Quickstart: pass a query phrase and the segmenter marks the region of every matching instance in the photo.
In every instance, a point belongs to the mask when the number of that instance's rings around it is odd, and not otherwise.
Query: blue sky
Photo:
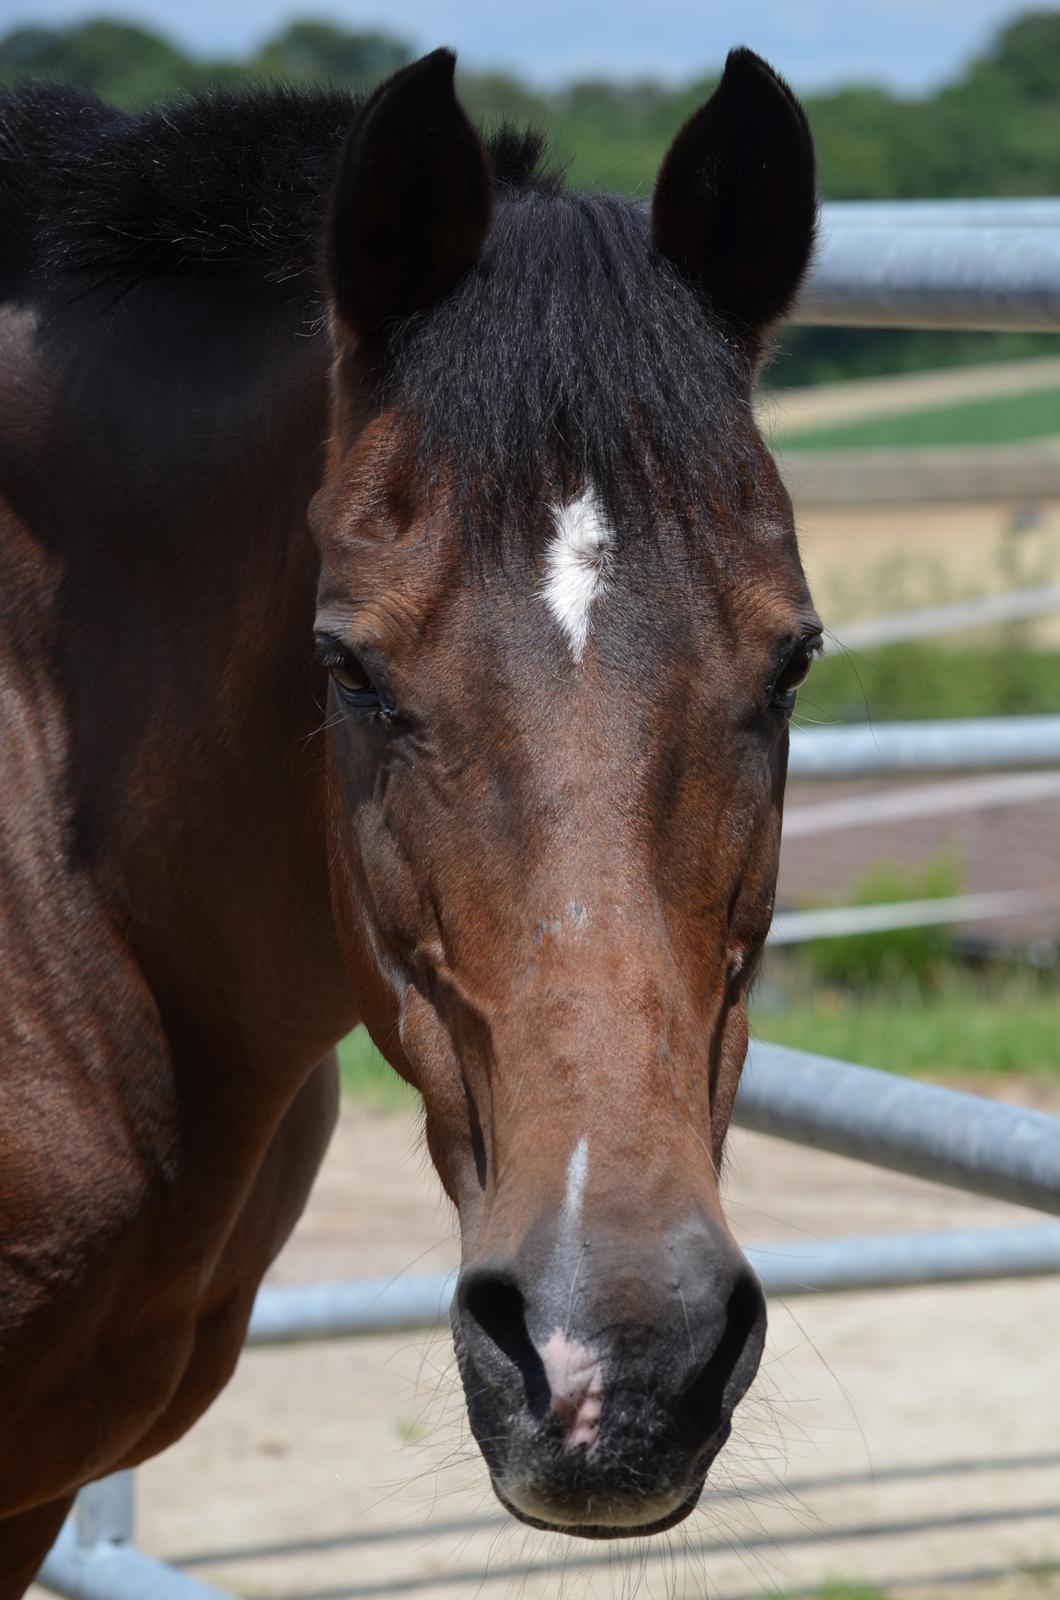
[[[403,35],[424,50],[443,43],[457,47],[466,66],[514,68],[537,83],[552,84],[594,72],[625,78],[649,74],[680,81],[718,64],[731,44],[749,43],[803,89],[853,80],[873,81],[916,92],[953,75],[1003,20],[1036,3],[1013,4],[1013,0],[742,0],[742,4],[712,4],[705,0],[446,0],[312,0],[63,0],[0,0],[0,24],[60,22],[103,11],[145,21],[167,32],[187,47],[209,53],[241,53],[293,15],[328,15],[350,25],[378,25]]]

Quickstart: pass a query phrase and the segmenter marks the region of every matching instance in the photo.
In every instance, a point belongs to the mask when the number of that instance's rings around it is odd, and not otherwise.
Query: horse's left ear
[[[663,162],[653,195],[652,226],[656,245],[705,296],[712,310],[722,317],[756,354],[766,328],[790,308],[810,258],[817,212],[813,143],[806,117],[794,94],[763,60],[746,48],[731,51],[715,94],[683,125]]]
[[[358,337],[371,337],[442,298],[478,259],[493,217],[493,181],[483,144],[454,94],[454,53],[440,48],[387,80],[367,101],[347,137],[333,194],[326,243],[326,269],[333,300],[345,326]]]

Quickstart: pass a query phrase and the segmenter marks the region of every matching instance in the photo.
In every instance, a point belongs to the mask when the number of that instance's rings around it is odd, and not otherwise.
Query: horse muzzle
[[[757,1372],[765,1337],[765,1303],[758,1281],[730,1237],[715,1223],[699,1217],[683,1223],[662,1240],[585,1239],[578,1260],[553,1247],[542,1254],[539,1237],[520,1250],[515,1259],[470,1262],[461,1274],[453,1311],[455,1341],[472,1426],[500,1500],[513,1515],[534,1526],[595,1539],[659,1533],[681,1521],[696,1505],[711,1464],[730,1434],[732,1414]]]

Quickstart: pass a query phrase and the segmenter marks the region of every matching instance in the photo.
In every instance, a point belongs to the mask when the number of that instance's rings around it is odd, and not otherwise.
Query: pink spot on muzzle
[[[596,1445],[603,1402],[603,1379],[601,1362],[592,1350],[568,1338],[557,1328],[540,1352],[552,1397],[552,1411],[565,1422],[564,1448],[570,1450],[583,1446],[588,1452]]]

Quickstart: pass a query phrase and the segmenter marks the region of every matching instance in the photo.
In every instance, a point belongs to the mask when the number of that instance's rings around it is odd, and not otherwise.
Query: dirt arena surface
[[[220,1402],[184,1441],[138,1474],[141,1546],[233,1595],[289,1600],[361,1600],[408,1595],[418,1600],[619,1596],[744,1597],[813,1594],[824,1580],[862,1580],[896,1596],[947,1592],[982,1600],[1058,1600],[1060,1587],[1060,1281],[1036,1282],[822,1297],[772,1305],[768,1358],[698,1513],[670,1537],[642,1545],[596,1546],[541,1537],[506,1520],[487,1488],[484,1468],[469,1442],[447,1336],[417,1335],[250,1351]],[[415,1114],[384,1115],[348,1106],[307,1214],[272,1276],[277,1283],[443,1270],[457,1261],[450,1217],[419,1147]],[[727,1182],[731,1218],[744,1242],[800,1239],[811,1256],[818,1236],[1018,1221],[1019,1211],[736,1131]]]

